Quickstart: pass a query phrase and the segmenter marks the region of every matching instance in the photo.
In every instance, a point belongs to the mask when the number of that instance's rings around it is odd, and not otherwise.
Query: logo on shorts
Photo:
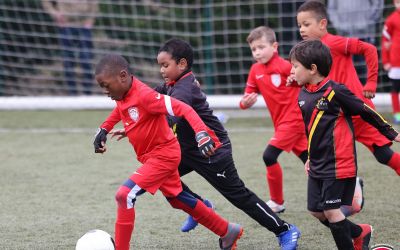
[[[280,74],[272,74],[271,77],[271,81],[275,87],[279,87],[281,83],[281,78]]]
[[[223,173],[217,173],[217,177],[221,177],[226,178],[225,173],[225,171],[221,172]]]
[[[299,106],[301,107],[306,103],[304,102],[306,101],[302,100],[298,102]]]
[[[137,108],[135,107],[130,107],[128,110],[128,112],[130,116],[130,117],[133,121],[137,122],[137,121],[139,118],[139,112]]]
[[[385,244],[378,244],[373,246],[372,245],[371,250],[392,250],[394,249],[393,246],[392,246]]]
[[[341,201],[341,199],[337,199],[333,200],[326,200],[325,203],[327,204],[331,204],[340,203]]]
[[[316,108],[321,111],[325,111],[328,110],[328,103],[329,103],[327,99],[324,97],[322,97],[317,101]]]

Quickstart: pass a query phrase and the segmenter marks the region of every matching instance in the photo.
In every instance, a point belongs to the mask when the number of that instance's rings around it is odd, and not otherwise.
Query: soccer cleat
[[[270,207],[273,212],[277,213],[281,213],[285,211],[285,209],[284,204],[278,204],[275,202],[271,200],[267,201],[266,204]]]
[[[189,232],[191,230],[195,229],[197,227],[198,223],[193,217],[189,215],[182,225],[181,230],[183,232]],[[215,208],[214,204],[210,201],[206,199],[203,202],[206,206],[215,210]]]
[[[225,250],[235,250],[237,246],[237,240],[242,236],[243,232],[243,227],[238,224],[233,223],[229,223],[227,232],[224,237],[220,238],[219,241],[220,249]]]
[[[281,250],[293,250],[297,249],[298,238],[299,239],[301,235],[301,234],[299,229],[294,225],[290,224],[289,226],[289,230],[286,231],[281,233],[277,236],[278,238],[279,243],[280,247]]]
[[[362,231],[359,237],[353,239],[353,245],[355,250],[368,250],[369,248],[369,243],[371,239],[372,235],[372,226],[368,224],[359,224],[360,228],[361,226]]]

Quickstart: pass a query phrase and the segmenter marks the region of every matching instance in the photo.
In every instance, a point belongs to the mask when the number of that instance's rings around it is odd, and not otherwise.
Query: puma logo
[[[225,171],[223,171],[222,174],[218,173],[217,172],[217,177],[221,177],[226,178],[225,173]]]

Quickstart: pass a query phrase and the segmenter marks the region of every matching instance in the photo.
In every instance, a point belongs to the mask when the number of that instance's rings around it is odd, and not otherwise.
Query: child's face
[[[113,100],[118,100],[116,101],[122,100],[127,92],[129,91],[130,87],[130,83],[131,79],[129,73],[124,70],[122,70],[117,76],[115,75],[109,74],[102,72],[101,73],[96,75],[95,78],[99,85],[102,89],[102,92]]]
[[[400,10],[400,0],[395,0],[393,1],[396,9]]]
[[[299,31],[301,36],[304,40],[313,39],[320,39],[326,32],[326,27],[327,23],[326,19],[323,19],[319,21],[315,17],[315,16],[314,12],[310,11],[302,11],[304,12],[299,12],[297,15],[297,20]]]
[[[253,58],[259,63],[265,64],[266,63],[271,59],[273,55],[277,50],[278,44],[275,42],[271,44],[266,38],[265,36],[262,37],[253,41],[249,44],[250,48],[251,49]]]
[[[172,58],[171,54],[168,53],[164,51],[163,51],[159,53],[157,57],[157,61],[160,67],[160,72],[166,83],[173,82],[171,81],[176,81],[180,75],[184,72],[187,66],[186,60],[185,59],[181,59],[178,63]]]
[[[300,86],[302,86],[307,83],[310,83],[312,76],[311,71],[303,66],[300,62],[294,59],[291,59],[292,68],[291,69],[291,74],[294,75],[295,79]]]

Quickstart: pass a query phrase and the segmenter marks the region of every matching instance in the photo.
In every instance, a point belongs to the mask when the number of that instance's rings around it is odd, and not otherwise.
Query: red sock
[[[172,198],[174,199],[169,200],[170,204],[174,207],[182,210],[189,214],[198,222],[216,234],[222,237],[226,234],[228,227],[229,222],[216,213],[214,210],[206,206],[204,203],[197,199],[196,206],[193,208],[187,205],[176,198]]]
[[[387,164],[390,167],[394,170],[395,170],[398,175],[400,176],[400,154],[396,152],[395,151],[391,158]]]
[[[284,201],[283,192],[283,174],[282,169],[278,162],[274,164],[266,167],[267,171],[267,172],[266,176],[269,188],[270,196],[271,200],[281,205]]]
[[[393,113],[398,113],[400,112],[400,108],[399,93],[395,92],[391,92],[391,96],[392,102]]]
[[[114,236],[116,246],[116,250],[129,250],[130,245],[130,241],[134,226],[135,216],[135,212],[134,208],[128,209],[118,207],[117,214],[117,219],[115,225],[115,238]]]

